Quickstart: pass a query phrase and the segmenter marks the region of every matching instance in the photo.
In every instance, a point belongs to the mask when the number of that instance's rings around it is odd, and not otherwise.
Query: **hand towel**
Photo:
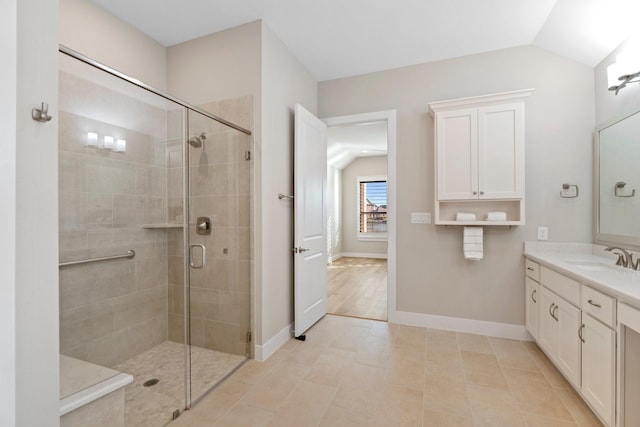
[[[465,259],[474,260],[481,260],[483,257],[483,227],[464,227],[463,232],[463,252]]]
[[[492,212],[488,212],[487,215],[486,220],[491,221],[505,221],[507,220],[507,216],[506,212],[500,211],[496,211]]]
[[[476,220],[476,216],[475,213],[472,213],[458,212],[456,216],[456,221],[474,221]]]

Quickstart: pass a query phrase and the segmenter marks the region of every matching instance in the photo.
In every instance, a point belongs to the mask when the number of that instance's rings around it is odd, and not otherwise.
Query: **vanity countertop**
[[[524,255],[528,258],[539,263],[543,266],[547,267],[612,296],[619,300],[640,308],[640,272],[615,265],[617,256],[604,251],[605,246],[590,244],[576,244],[529,242],[525,242],[524,249]],[[635,259],[638,253],[633,253]]]

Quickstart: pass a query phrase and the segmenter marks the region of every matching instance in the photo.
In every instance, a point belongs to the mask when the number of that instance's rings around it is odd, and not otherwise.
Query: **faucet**
[[[610,252],[619,256],[616,262],[616,265],[636,270],[640,270],[640,258],[634,263],[633,255],[626,250],[622,248],[613,246],[609,246],[604,250]],[[622,252],[622,253],[617,252],[613,252],[614,250],[618,250]]]

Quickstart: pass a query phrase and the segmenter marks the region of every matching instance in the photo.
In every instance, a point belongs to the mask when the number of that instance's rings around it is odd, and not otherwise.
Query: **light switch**
[[[431,222],[431,213],[411,213],[411,223],[416,224],[430,224]]]

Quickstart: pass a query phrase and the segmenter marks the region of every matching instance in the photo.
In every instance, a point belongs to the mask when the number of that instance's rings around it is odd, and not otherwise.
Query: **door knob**
[[[309,249],[301,247],[295,247],[291,250],[295,253],[300,253],[304,252],[309,251]]]

